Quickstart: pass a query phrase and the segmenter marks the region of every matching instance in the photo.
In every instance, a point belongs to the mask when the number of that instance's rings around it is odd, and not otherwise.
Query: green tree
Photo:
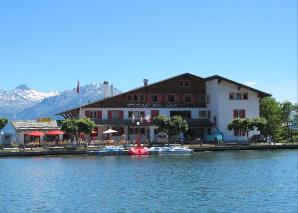
[[[92,134],[92,132],[96,126],[96,124],[91,119],[87,118],[80,118],[82,119],[78,119],[77,122],[78,130],[80,133],[84,133],[84,134],[88,135]]]
[[[62,125],[61,129],[67,133],[69,133],[75,135],[77,141],[80,134],[81,133],[83,133],[87,135],[90,135],[95,127],[97,126],[95,124],[91,119],[87,118],[82,118],[78,119],[67,119],[63,121],[62,120]]]
[[[175,135],[175,134],[179,134],[180,132],[185,133],[188,131],[188,125],[187,121],[180,116],[174,116],[172,117],[171,117],[168,123],[169,125],[169,130],[170,134]]]
[[[261,135],[262,134],[267,137],[267,136],[271,136],[274,141],[279,140],[281,136],[282,132],[282,122],[283,124],[282,117],[282,110],[279,103],[272,97],[264,97],[260,102],[260,115],[261,117],[266,119],[267,123],[261,131]]]
[[[169,133],[169,120],[166,116],[162,115],[157,115],[159,116],[154,117],[153,122],[157,127],[158,125],[158,132],[162,132]]]
[[[287,101],[286,101],[282,103],[281,102],[280,108],[281,106],[281,111],[282,121],[284,125],[286,134],[286,135],[287,140],[290,136],[291,122],[292,117],[291,117],[293,109],[294,111],[294,106],[291,102]]]
[[[242,119],[241,118],[237,118],[235,119],[230,123],[227,125],[227,127],[229,131],[233,131],[238,133],[241,132],[243,129],[242,123]],[[239,141],[238,134],[237,135],[237,142],[239,146]]]
[[[7,125],[8,121],[8,119],[6,118],[0,118],[0,131]]]

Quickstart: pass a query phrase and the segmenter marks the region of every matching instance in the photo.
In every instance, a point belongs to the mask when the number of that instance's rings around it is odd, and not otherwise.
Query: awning
[[[45,134],[48,135],[62,135],[65,133],[63,131],[55,130],[51,131],[49,131]]]
[[[30,131],[32,132],[28,132],[27,135],[32,136],[40,137],[46,135],[44,133],[37,131]]]

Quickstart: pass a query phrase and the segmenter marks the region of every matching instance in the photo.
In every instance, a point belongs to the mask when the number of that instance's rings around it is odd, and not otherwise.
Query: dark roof
[[[184,76],[187,77],[194,77],[203,79],[207,81],[211,80],[216,79],[224,80],[233,84],[235,84],[239,86],[256,92],[261,96],[263,97],[267,96],[271,96],[272,95],[264,92],[248,86],[231,80],[220,76],[219,75],[215,75],[205,78],[200,77],[190,73],[182,73],[184,74],[177,75],[160,81],[150,84],[149,84],[146,86],[142,86],[119,94],[114,96],[103,99],[101,99],[85,105],[82,105],[81,108],[87,108],[87,107],[102,101],[117,97],[123,95],[134,92],[134,91],[145,88],[148,88],[169,80]],[[60,113],[55,114],[58,115],[60,115],[66,113],[78,111],[80,108],[81,107],[77,107]]]
[[[127,91],[123,93],[118,94],[114,96],[103,99],[100,99],[91,103],[84,105],[83,105],[80,107],[75,108],[59,113],[55,114],[58,115],[60,115],[69,112],[79,110],[81,108],[87,108],[87,107],[99,102],[113,98],[130,93],[131,93],[137,90],[145,88],[149,88],[153,86],[161,83],[170,80],[180,77],[184,76],[193,77],[204,79],[198,76],[194,75],[190,73],[182,73],[184,74],[177,75],[160,81],[150,84],[146,85],[148,86],[143,86]]]
[[[239,86],[240,87],[247,88],[245,89],[251,90],[258,93],[261,97],[271,96],[271,94],[267,93],[262,91],[248,86],[237,82],[230,79],[228,79],[218,75],[215,75],[205,78],[206,81],[215,80],[213,79],[223,80],[228,82]]]

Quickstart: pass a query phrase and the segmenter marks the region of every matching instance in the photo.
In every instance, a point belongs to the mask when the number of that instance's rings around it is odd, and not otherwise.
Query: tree
[[[177,134],[181,133],[179,132],[186,133],[188,130],[188,125],[187,121],[180,116],[175,116],[171,117],[168,123],[169,125],[169,132],[174,135]]]
[[[230,123],[227,125],[228,130],[230,131],[234,130],[233,131],[237,133],[241,132],[243,128],[242,127],[242,120],[241,118],[237,118],[235,119]],[[237,140],[239,146],[238,134],[237,135]]]
[[[267,137],[267,136],[271,136],[274,141],[278,140],[281,136],[282,132],[282,111],[279,103],[272,97],[266,97],[260,100],[260,115],[261,117],[266,119],[267,123],[261,131],[261,135],[262,134]]]
[[[286,132],[286,138],[288,138],[290,137],[291,121],[292,117],[291,117],[293,109],[294,111],[294,106],[291,102],[287,101],[284,101],[286,102],[281,103],[280,108],[281,106],[281,111],[282,121],[285,126]]]
[[[94,122],[94,121],[90,120],[92,119],[86,118],[80,118],[82,119],[78,119],[77,122],[78,130],[80,133],[84,133],[84,134],[88,135],[92,134],[92,132],[96,126]]]
[[[159,132],[163,132],[167,133],[171,135],[179,134],[180,132],[184,133],[188,131],[188,126],[187,121],[180,116],[174,116],[169,119],[163,115],[159,115],[153,119],[154,124],[158,126],[159,127],[158,130]]]
[[[158,132],[162,132],[169,133],[169,120],[166,116],[162,115],[157,115],[159,116],[154,117],[153,122],[157,127],[158,125]]]
[[[96,126],[94,122],[88,118],[82,118],[78,119],[67,119],[63,121],[62,120],[62,125],[61,129],[67,133],[72,134],[76,136],[76,140],[78,141],[79,134],[82,133],[87,134],[85,135],[90,135],[95,127]]]
[[[6,118],[0,118],[0,131],[7,125],[8,121],[8,119]]]

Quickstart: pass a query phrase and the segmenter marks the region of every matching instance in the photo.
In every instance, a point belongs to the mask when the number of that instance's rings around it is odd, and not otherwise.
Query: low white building
[[[212,76],[207,78],[203,78],[187,73],[180,75],[151,84],[145,79],[142,87],[111,97],[74,109],[58,114],[65,118],[82,117],[87,117],[93,119],[97,125],[96,136],[100,139],[104,139],[102,132],[110,128],[116,129],[119,132],[113,136],[116,138],[123,134],[128,136],[130,140],[134,139],[136,135],[142,135],[143,140],[154,138],[157,128],[152,122],[154,117],[161,114],[170,117],[174,115],[179,115],[186,119],[189,125],[189,131],[187,135],[192,139],[199,138],[206,138],[216,132],[223,134],[225,141],[246,140],[246,133],[235,133],[232,131],[228,131],[227,126],[233,119],[239,117],[243,118],[248,117],[252,118],[259,117],[259,102],[262,97],[269,96],[269,94],[223,77],[219,76]],[[258,131],[253,131],[249,134],[258,134]]]
[[[24,144],[28,141],[30,136],[37,134],[36,139],[39,143],[39,145],[43,145],[44,143],[44,136],[38,136],[39,132],[45,135],[45,137],[47,133],[51,131],[60,131],[60,129],[58,126],[56,121],[48,119],[39,119],[37,120],[16,121],[12,122],[12,125],[16,132],[16,142],[19,146],[19,144]],[[60,142],[63,138],[63,135],[58,135]]]

